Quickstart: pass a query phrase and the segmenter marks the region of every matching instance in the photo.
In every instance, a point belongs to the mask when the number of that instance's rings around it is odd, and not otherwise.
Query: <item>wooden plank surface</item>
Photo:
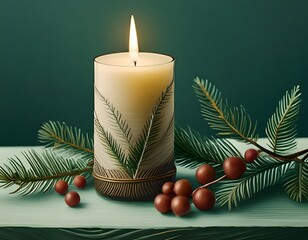
[[[0,227],[4,228],[11,227],[58,228],[92,228],[119,229],[177,228],[224,227],[308,227],[308,206],[307,202],[297,203],[289,199],[280,186],[274,186],[256,195],[253,199],[247,200],[236,209],[230,211],[225,207],[215,207],[215,209],[209,212],[201,212],[192,207],[192,211],[188,216],[179,218],[172,215],[173,214],[162,215],[155,210],[152,202],[134,202],[116,201],[103,197],[96,193],[93,184],[89,183],[86,189],[77,191],[81,194],[81,204],[76,208],[69,208],[64,202],[63,196],[57,194],[53,191],[26,196],[12,195],[8,193],[14,189],[0,189],[1,214],[0,223]],[[0,160],[1,164],[5,163],[8,157],[21,156],[21,152],[32,148],[30,147],[0,147]],[[179,168],[177,178],[194,178],[194,170]],[[299,150],[308,146],[308,139],[299,139]],[[38,151],[42,147],[33,147]],[[72,185],[71,190],[76,190]]]

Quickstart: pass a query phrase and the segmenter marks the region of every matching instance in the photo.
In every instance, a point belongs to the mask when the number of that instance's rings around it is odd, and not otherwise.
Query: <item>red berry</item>
[[[155,197],[154,202],[154,206],[158,211],[162,213],[166,213],[170,211],[171,209],[171,203],[172,197],[169,195],[163,194],[159,194]]]
[[[58,180],[54,187],[56,192],[63,195],[67,193],[68,189],[68,184],[67,182],[63,180],[59,180],[59,182]]]
[[[165,182],[162,187],[162,193],[167,194],[165,195],[170,195],[174,194],[173,187],[174,189],[174,182]]]
[[[251,163],[257,158],[259,154],[257,150],[255,149],[249,148],[251,149],[248,149],[246,150],[244,155],[245,159],[245,161]]]
[[[211,165],[207,164],[202,164],[204,165],[199,166],[196,171],[196,178],[199,183],[204,185],[205,184],[209,183],[215,180],[216,176],[216,174],[215,170]]]
[[[172,199],[171,204],[171,208],[173,212],[176,216],[183,216],[189,213],[191,208],[190,203],[188,198],[183,196],[176,196]]]
[[[72,192],[68,192],[65,196],[65,201],[68,206],[73,207],[77,206],[78,205],[80,201],[80,197],[78,193],[74,191],[70,191]]]
[[[238,157],[230,157],[226,159],[225,160],[223,163],[223,169],[225,174],[228,179],[239,179],[244,173],[246,169],[246,165],[244,161],[240,158]]]
[[[73,181],[74,185],[77,187],[83,189],[81,188],[85,188],[86,184],[86,178],[83,176],[79,175],[75,177]]]
[[[174,187],[173,189],[175,194],[179,196],[190,197],[190,196],[192,192],[192,186],[188,179],[180,179],[175,182]]]
[[[215,204],[215,197],[214,193],[210,190],[206,188],[199,188],[193,195],[193,202],[197,209],[204,211],[209,210],[213,208]]]

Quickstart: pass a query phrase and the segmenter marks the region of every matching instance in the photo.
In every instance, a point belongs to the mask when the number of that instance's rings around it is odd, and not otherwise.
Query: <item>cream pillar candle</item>
[[[174,138],[173,128],[174,124],[174,85],[173,74],[174,60],[171,56],[153,53],[138,53],[138,47],[134,21],[130,39],[134,33],[134,41],[130,40],[130,52],[109,54],[97,57],[94,62],[95,74],[94,86],[95,90],[94,111],[94,150],[95,158],[94,169],[95,185],[97,190],[105,195],[113,197],[137,199],[145,199],[152,198],[159,193],[161,185],[164,181],[170,180],[175,174],[175,168],[173,160]],[[157,190],[153,189],[155,185]]]

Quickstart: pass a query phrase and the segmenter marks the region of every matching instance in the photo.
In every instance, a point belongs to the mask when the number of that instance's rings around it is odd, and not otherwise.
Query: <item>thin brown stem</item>
[[[249,142],[250,143],[255,146],[263,152],[266,153],[271,156],[279,160],[287,162],[291,161],[295,161],[301,163],[305,162],[302,160],[304,159],[299,159],[298,157],[306,153],[308,153],[308,149],[303,150],[296,153],[295,153],[288,155],[281,155],[273,152],[265,148],[254,141],[252,139],[246,138],[245,140]]]
[[[193,195],[198,189],[205,188],[215,183],[221,181],[219,180],[223,180],[226,176],[227,175],[225,175],[221,176],[220,178],[218,178],[215,180],[209,183],[203,185],[197,188],[193,191],[191,195]]]
[[[291,158],[289,159],[303,155],[307,153],[308,153],[308,149],[303,149],[305,150],[302,150],[298,152],[288,155],[284,156],[286,158]]]
[[[80,147],[79,145],[74,144],[70,142],[68,142],[54,134],[52,134],[50,135],[60,143],[65,144],[66,144],[76,149],[90,153],[94,153],[94,150],[87,148]]]
[[[86,172],[92,171],[93,170],[92,167],[86,167],[86,168],[68,172],[65,172],[58,174],[48,176],[40,177],[35,177],[27,179],[17,178],[12,177],[8,177],[2,176],[4,178],[0,178],[1,180],[6,181],[10,181],[15,183],[16,184],[20,185],[25,183],[43,181],[53,179],[57,179],[62,177],[79,175],[80,174]]]

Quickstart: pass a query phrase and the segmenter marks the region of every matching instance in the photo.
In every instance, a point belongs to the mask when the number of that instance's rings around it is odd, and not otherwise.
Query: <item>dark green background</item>
[[[138,32],[141,51],[157,52],[173,55],[176,59],[175,74],[176,78],[175,109],[177,123],[183,126],[190,125],[203,134],[213,134],[201,116],[199,106],[191,86],[195,76],[207,78],[217,86],[232,105],[242,104],[258,123],[259,132],[263,137],[266,121],[274,111],[281,97],[296,84],[300,84],[303,95],[300,118],[298,124],[299,136],[308,136],[308,129],[306,125],[308,101],[308,1],[302,0],[159,0],[152,1],[146,0],[115,0],[109,1],[95,0],[0,0],[0,104],[1,110],[0,145],[30,145],[37,144],[37,131],[44,122],[50,120],[64,121],[71,125],[79,127],[92,134],[93,120],[93,58],[98,55],[114,52],[127,51],[130,14],[134,14]]]

